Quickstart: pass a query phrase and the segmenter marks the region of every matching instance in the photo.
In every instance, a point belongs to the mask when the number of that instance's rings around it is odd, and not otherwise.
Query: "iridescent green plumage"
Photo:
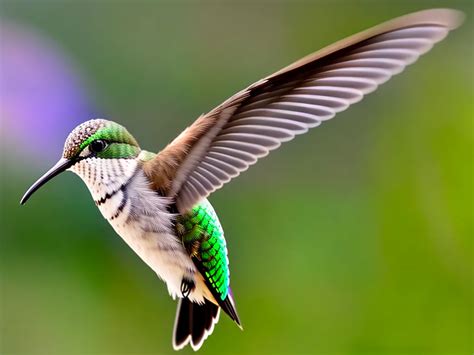
[[[176,224],[177,234],[181,237],[183,244],[191,257],[195,261],[213,294],[218,297],[217,302],[226,300],[229,292],[230,276],[228,262],[226,242],[224,236],[224,232],[219,220],[212,206],[207,199],[205,199],[195,206],[188,212],[177,217]],[[142,150],[141,158],[145,161],[155,158],[156,154]]]
[[[97,153],[97,157],[105,159],[111,159],[130,158],[137,157],[140,152],[140,148],[130,144],[126,143],[119,143],[111,142],[108,146],[103,152]]]
[[[93,141],[98,139],[102,139],[107,140],[114,142],[119,142],[124,143],[138,147],[138,144],[131,134],[126,130],[126,128],[114,122],[106,121],[103,126],[97,129],[97,131],[82,142],[78,148],[83,149]]]
[[[141,150],[135,138],[130,134],[126,128],[114,122],[102,119],[94,119],[86,122],[78,126],[71,132],[66,142],[64,149],[63,157],[67,159],[77,158],[94,142],[100,140],[106,143],[105,148],[99,152],[94,152],[98,158],[109,159],[132,158],[137,157]]]
[[[183,243],[192,258],[196,260],[204,278],[210,287],[214,295],[224,301],[228,295],[230,278],[228,263],[226,243],[224,237],[224,233],[215,211],[208,201],[204,200],[199,204],[192,208],[190,212],[179,217],[177,221],[177,229],[182,238]]]

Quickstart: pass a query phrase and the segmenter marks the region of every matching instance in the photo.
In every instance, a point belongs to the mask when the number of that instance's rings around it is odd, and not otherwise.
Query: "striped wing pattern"
[[[430,50],[434,44],[445,38],[449,31],[459,26],[462,20],[462,14],[454,10],[434,9],[411,14],[385,23],[336,43],[304,58],[238,93],[208,114],[201,117],[180,136],[159,154],[157,158],[173,155],[175,151],[183,154],[175,159],[177,168],[169,175],[172,182],[168,195],[175,197],[179,211],[187,211],[198,202],[236,176],[280,145],[334,117],[337,113],[343,111],[414,62],[423,54]],[[185,153],[178,149],[183,146],[187,147]]]

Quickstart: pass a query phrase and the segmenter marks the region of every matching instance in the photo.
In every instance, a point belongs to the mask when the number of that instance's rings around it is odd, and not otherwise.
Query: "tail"
[[[183,348],[189,343],[194,351],[196,351],[200,348],[207,337],[213,332],[214,326],[219,321],[220,307],[207,300],[202,305],[192,302],[187,298],[180,298],[177,309],[173,334],[173,346],[174,350],[179,350]]]

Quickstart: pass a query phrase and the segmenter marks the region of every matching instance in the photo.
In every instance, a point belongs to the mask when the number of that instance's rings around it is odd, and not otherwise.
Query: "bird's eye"
[[[102,152],[107,146],[107,142],[104,140],[98,139],[100,140],[95,140],[90,143],[89,147],[91,152],[96,153]]]

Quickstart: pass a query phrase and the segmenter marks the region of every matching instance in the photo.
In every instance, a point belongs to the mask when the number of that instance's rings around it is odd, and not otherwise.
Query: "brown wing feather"
[[[407,15],[390,21],[345,39],[308,56],[261,80],[235,95],[209,113],[200,117],[193,125],[188,128],[153,159],[145,164],[145,172],[153,182],[155,189],[175,198],[179,210],[183,212],[214,191],[284,142],[333,117],[336,113],[344,110],[412,63],[422,54],[427,52],[435,43],[443,39],[449,31],[459,26],[464,16],[459,11],[444,9],[433,9]]]
[[[361,42],[377,35],[399,29],[405,27],[410,27],[416,24],[435,25],[445,27],[449,30],[453,30],[460,26],[464,19],[464,14],[458,10],[446,9],[429,9],[405,15],[388,21],[358,33],[336,42],[304,57],[268,77],[271,78],[300,67],[319,59],[330,55],[337,52],[342,49],[346,49]]]
[[[209,130],[212,125],[216,123],[217,117],[211,117],[201,116],[196,120],[192,126],[188,127],[164,149],[159,154],[159,155],[152,160],[145,162],[143,166],[145,174],[151,179],[153,189],[161,192],[162,194],[167,195],[170,189],[177,170],[181,165],[191,149],[202,136],[205,132]]]
[[[175,189],[171,188],[176,185],[177,171],[183,171],[184,167],[183,165],[189,153],[193,150],[197,149],[199,144],[203,144],[202,139],[207,135],[210,142],[212,131],[215,131],[214,137],[226,122],[225,117],[229,118],[238,107],[241,102],[248,96],[244,90],[230,98],[207,114],[199,117],[192,125],[188,127],[159,153],[155,158],[144,163],[143,168],[146,175],[152,183],[153,189],[162,192],[165,196],[174,195]],[[192,169],[191,165],[188,169]]]

